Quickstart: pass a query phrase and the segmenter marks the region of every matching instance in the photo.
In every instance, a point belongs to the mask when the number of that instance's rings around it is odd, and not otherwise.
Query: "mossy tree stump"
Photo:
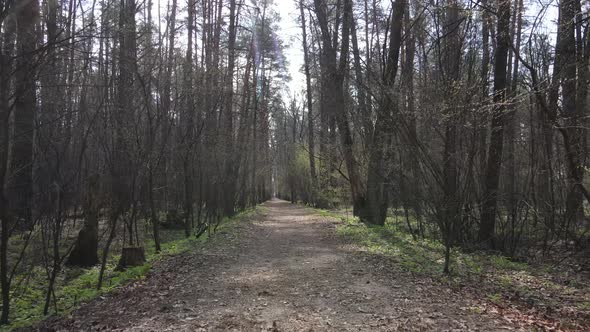
[[[96,265],[99,261],[97,252],[98,244],[97,234],[98,232],[96,225],[91,222],[87,222],[80,231],[77,238],[76,243],[65,264],[69,266],[90,267]]]
[[[129,267],[142,266],[146,261],[144,249],[143,247],[124,247],[122,250],[121,257],[117,266],[117,270],[123,270]]]

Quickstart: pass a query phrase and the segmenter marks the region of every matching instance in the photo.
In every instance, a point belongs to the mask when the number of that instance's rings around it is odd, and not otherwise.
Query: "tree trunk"
[[[569,187],[566,202],[565,220],[567,232],[570,225],[581,226],[584,220],[583,201],[583,184],[585,171],[583,161],[585,157],[585,129],[581,128],[584,111],[577,106],[584,106],[585,100],[578,100],[577,83],[583,83],[579,88],[586,90],[587,83],[577,79],[577,71],[578,59],[576,55],[575,22],[577,0],[563,0],[558,3],[560,16],[558,32],[559,36],[556,48],[556,55],[560,60],[559,71],[562,95],[562,112],[565,119],[566,129],[569,142],[565,142],[566,146],[566,154],[568,169],[568,177]],[[581,74],[585,74],[586,68],[580,63]],[[583,92],[579,97],[584,98]]]
[[[502,163],[504,132],[506,112],[506,92],[507,84],[506,80],[507,72],[507,61],[508,51],[511,46],[510,37],[510,0],[499,0],[498,11],[498,20],[496,37],[497,43],[495,54],[494,75],[494,107],[491,124],[491,135],[485,177],[485,189],[483,197],[481,222],[479,232],[479,239],[480,245],[490,248],[494,248],[494,237],[497,209],[498,192],[500,171]]]
[[[1,40],[0,49],[0,139],[0,233],[0,285],[2,292],[2,312],[0,318],[0,325],[7,324],[10,306],[10,288],[8,264],[8,245],[10,229],[12,226],[11,214],[9,210],[8,194],[6,190],[6,185],[8,181],[9,158],[10,142],[10,116],[11,112],[9,102],[11,92],[10,83],[14,42],[14,26],[4,21],[3,26],[4,29],[0,35]]]
[[[410,119],[410,134],[413,138],[418,136],[417,125],[417,113],[415,108],[414,83],[414,63],[416,47],[416,42],[415,33],[411,30],[415,22],[410,19],[410,4],[406,2],[404,22],[405,48],[405,58],[402,69],[403,90],[406,108],[405,110]],[[420,169],[420,162],[418,156],[412,151],[407,151],[406,155],[409,160],[407,164],[411,168],[407,171],[412,174],[411,177],[412,193],[407,192],[409,197],[405,198],[407,202],[414,211],[418,225],[418,229],[422,234],[422,193],[420,181],[421,174]],[[416,19],[421,20],[418,16]]]
[[[184,67],[183,86],[183,95],[185,102],[183,106],[181,128],[184,127],[184,130],[180,132],[182,136],[181,141],[183,145],[183,159],[182,163],[184,179],[184,213],[185,235],[188,238],[192,233],[192,226],[194,214],[193,211],[193,184],[192,163],[192,151],[194,136],[194,118],[192,85],[193,79],[193,40],[195,1],[189,0],[188,7],[187,30],[188,28],[187,42],[188,42]]]
[[[335,118],[339,133],[350,184],[355,215],[361,214],[364,209],[365,203],[365,190],[361,180],[353,150],[353,139],[348,121],[344,99],[344,76],[348,61],[349,47],[350,21],[352,17],[352,5],[349,0],[345,0],[343,17],[342,36],[340,56],[340,65],[337,64],[335,42],[332,38],[328,23],[326,3],[321,0],[314,0],[315,8],[318,21],[321,30],[322,42],[323,47],[321,57],[322,81],[321,90],[322,88],[320,107],[322,113],[326,114],[330,117]]]
[[[308,150],[310,168],[310,172],[312,187],[312,204],[314,201],[314,197],[317,183],[317,179],[315,161],[315,149],[314,132],[315,130],[314,123],[312,91],[309,54],[307,37],[306,20],[304,9],[303,0],[300,0],[299,4],[302,26],[302,39],[304,55],[304,67],[306,79],[306,91],[308,115],[308,144],[309,152]]]
[[[169,18],[167,23],[168,27],[168,46],[166,59],[162,93],[162,100],[161,104],[162,112],[162,121],[160,145],[163,155],[169,144],[171,133],[171,116],[173,115],[173,111],[171,95],[173,66],[174,62],[174,54],[176,30],[176,22],[177,0],[172,0],[171,7],[169,13]],[[164,189],[164,197],[166,210],[169,210],[169,197],[168,174],[167,170],[172,163],[167,156],[172,156],[174,155],[169,153],[162,158],[161,167],[165,172],[160,180]]]
[[[388,195],[389,185],[387,182],[388,177],[386,167],[385,153],[387,138],[393,128],[393,123],[392,119],[397,113],[397,102],[393,98],[393,89],[398,68],[398,62],[400,53],[402,25],[405,6],[405,0],[396,0],[392,7],[393,13],[391,20],[388,57],[384,69],[381,96],[381,103],[377,112],[377,117],[369,154],[369,165],[367,179],[367,187],[366,204],[365,209],[360,216],[362,220],[370,224],[383,225],[385,221],[389,200]]]
[[[67,260],[66,264],[71,266],[90,267],[98,264],[98,221],[100,208],[98,191],[99,189],[99,177],[97,175],[89,177],[84,204],[84,224],[78,235],[76,242]]]
[[[235,209],[236,187],[237,174],[233,173],[235,158],[234,144],[233,105],[233,85],[235,66],[235,47],[237,31],[238,17],[236,6],[236,0],[230,0],[230,14],[228,49],[228,65],[225,81],[225,91],[224,98],[225,104],[223,108],[222,119],[223,128],[221,132],[222,137],[221,142],[221,147],[225,150],[224,161],[225,165],[224,185],[224,192],[222,196],[224,200],[223,206],[225,215],[233,215]]]
[[[444,42],[442,71],[446,79],[443,84],[447,85],[447,89],[443,90],[446,94],[446,102],[450,105],[445,112],[445,136],[443,152],[443,198],[442,202],[440,226],[445,247],[445,254],[444,273],[449,273],[450,259],[450,250],[453,245],[459,220],[462,203],[462,198],[459,191],[459,173],[458,147],[459,143],[458,130],[460,118],[460,110],[455,106],[460,99],[455,88],[461,84],[461,38],[459,32],[462,21],[460,17],[460,6],[456,0],[450,0],[447,4],[444,33],[446,37]]]
[[[357,36],[356,21],[352,16],[350,24],[351,29],[350,33],[352,42],[354,63],[355,78],[357,94],[358,112],[361,117],[362,127],[365,138],[372,132],[372,127],[371,117],[366,104],[367,98],[363,72],[361,66],[361,59]]]
[[[16,15],[17,49],[15,80],[14,127],[12,141],[11,162],[9,172],[12,179],[7,185],[10,199],[8,203],[12,214],[16,218],[15,222],[20,223],[19,228],[27,228],[31,226],[32,192],[33,147],[35,115],[36,111],[36,88],[35,79],[36,75],[35,52],[37,37],[35,25],[39,17],[38,1],[32,0],[18,6]]]
[[[507,121],[506,125],[507,131],[507,152],[508,190],[508,220],[511,232],[514,232],[518,216],[518,199],[517,195],[518,179],[518,170],[516,166],[516,142],[519,136],[517,133],[519,129],[517,125],[516,110],[516,99],[518,86],[519,62],[516,56],[513,57],[511,51],[510,56],[510,62],[509,66],[512,66],[512,73],[510,73],[510,80],[509,111],[507,115]],[[523,0],[517,0],[515,3],[515,10],[513,16],[513,27],[510,38],[514,41],[514,47],[517,52],[520,48],[522,24],[522,20]],[[513,233],[510,240],[512,248],[515,246]]]

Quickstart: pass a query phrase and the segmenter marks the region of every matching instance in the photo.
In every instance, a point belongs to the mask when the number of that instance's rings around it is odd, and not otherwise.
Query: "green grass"
[[[388,217],[385,224],[381,226],[363,224],[356,218],[345,219],[337,213],[323,210],[316,210],[319,215],[336,218],[343,221],[337,228],[338,234],[358,244],[369,253],[385,256],[393,260],[405,270],[414,273],[436,277],[441,277],[444,264],[444,246],[439,240],[416,238],[408,233],[403,223],[396,222],[394,218]],[[481,275],[488,266],[496,269],[510,271],[527,271],[529,268],[527,264],[512,261],[507,257],[482,253],[466,253],[454,247],[451,252],[451,278],[462,277],[469,275]]]
[[[506,270],[510,270],[519,271],[526,270],[528,269],[528,265],[524,263],[521,263],[512,261],[506,257],[502,256],[494,255],[490,256],[489,257],[489,262],[495,267],[499,269]]]
[[[444,246],[439,240],[413,238],[405,226],[405,219],[396,222],[396,218],[388,217],[384,226],[363,225],[357,218],[344,219],[341,213],[319,210],[317,214],[342,220],[337,226],[337,233],[358,246],[361,250],[370,254],[391,259],[400,270],[419,276],[427,277],[452,286],[465,287],[480,294],[481,298],[498,305],[504,302],[518,301],[532,303],[542,308],[547,306],[553,308],[552,312],[556,312],[565,305],[576,308],[581,312],[590,313],[590,288],[587,283],[579,283],[577,276],[568,270],[562,271],[547,264],[536,263],[532,265],[514,261],[507,257],[485,252],[467,252],[455,247],[451,252],[451,275],[443,275],[444,253]],[[569,280],[567,284],[558,281]]]
[[[392,259],[400,265],[403,269],[414,273],[427,274],[433,274],[437,271],[442,271],[443,257],[443,246],[439,243],[435,241],[425,240],[414,240],[410,234],[405,233],[394,230],[393,224],[388,222],[383,226],[370,226],[360,223],[356,218],[350,218],[337,227],[337,233],[342,236],[352,241],[361,245],[367,252],[388,257]]]
[[[163,230],[161,235],[169,241],[161,244],[161,251],[156,253],[153,241],[145,242],[146,263],[141,266],[130,268],[123,271],[114,271],[120,256],[116,254],[110,255],[107,264],[102,288],[99,292],[96,288],[100,269],[100,265],[89,269],[73,268],[64,268],[56,283],[55,292],[56,301],[52,302],[49,310],[50,314],[62,315],[67,314],[81,305],[99,296],[110,292],[135,280],[143,279],[155,263],[167,257],[176,255],[197,248],[209,240],[208,231],[198,237],[184,238],[184,230]],[[27,273],[17,276],[12,285],[23,285],[12,292],[10,325],[0,327],[0,331],[9,331],[16,328],[28,327],[37,323],[44,319],[43,310],[46,295],[47,277],[44,267],[36,266]],[[215,232],[228,232],[233,229],[237,221],[242,220],[262,211],[262,206],[245,210],[230,218],[224,218]]]
[[[118,257],[118,255],[113,255],[107,264],[103,287],[100,291],[96,289],[100,267],[98,266],[88,269],[65,269],[59,276],[55,289],[56,301],[52,301],[50,308],[50,313],[67,314],[81,304],[90,300],[102,294],[107,293],[131,281],[143,278],[157,259],[155,255],[148,256],[148,262],[141,266],[130,268],[124,271],[114,271]],[[33,325],[44,318],[43,311],[46,294],[46,274],[43,268],[36,267],[25,277],[29,279],[26,287],[20,290],[18,294],[12,293],[11,314],[11,325],[2,327],[2,331]],[[25,278],[23,275],[18,278]]]
[[[498,293],[494,293],[496,294],[492,294],[488,295],[488,300],[493,303],[498,304],[502,302],[502,295]]]
[[[324,209],[314,209],[314,212],[319,215],[323,217],[330,218],[334,218],[339,219],[344,218],[337,213],[336,212]]]
[[[582,310],[590,310],[590,301],[584,301],[586,302],[582,302],[578,304],[578,308]]]

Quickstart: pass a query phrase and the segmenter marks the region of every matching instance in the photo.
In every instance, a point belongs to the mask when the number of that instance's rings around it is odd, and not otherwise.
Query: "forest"
[[[283,212],[301,206],[347,215],[370,229],[390,229],[407,234],[417,244],[427,240],[440,244],[441,276],[452,276],[463,268],[457,263],[463,252],[496,255],[515,262],[570,262],[586,288],[590,271],[590,85],[590,2],[577,0],[41,0],[0,0],[0,281],[1,305],[0,326],[25,327],[52,314],[68,311],[143,276],[161,257],[204,243],[237,220],[254,218],[262,208],[280,215],[281,208],[263,202],[278,198],[292,202]],[[585,288],[579,306],[590,328],[590,289]],[[298,29],[290,39],[283,29],[288,20]],[[289,2],[290,16],[281,15],[279,8]]]

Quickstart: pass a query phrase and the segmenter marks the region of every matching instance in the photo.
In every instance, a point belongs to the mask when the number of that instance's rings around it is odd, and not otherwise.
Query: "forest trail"
[[[380,331],[411,330],[510,330],[518,328],[498,317],[468,310],[470,304],[462,295],[444,287],[397,272],[385,259],[364,254],[356,247],[345,242],[335,232],[335,221],[316,215],[312,210],[277,200],[264,203],[263,212],[251,220],[240,223],[231,232],[215,234],[216,238],[204,247],[165,260],[157,264],[146,279],[134,283],[112,294],[88,303],[68,317],[49,320],[44,323],[48,330],[182,331]]]

